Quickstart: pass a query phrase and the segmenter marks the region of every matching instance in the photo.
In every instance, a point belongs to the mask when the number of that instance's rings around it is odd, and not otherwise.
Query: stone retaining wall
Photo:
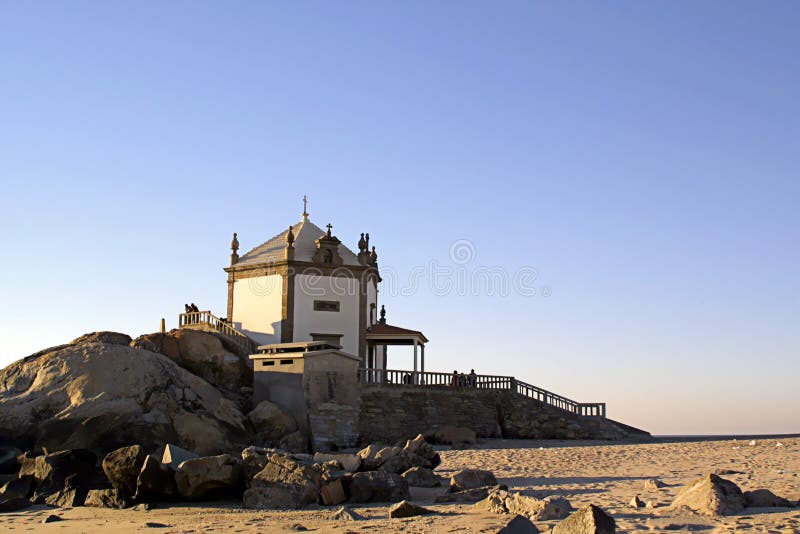
[[[393,442],[447,426],[460,426],[470,428],[480,437],[498,437],[528,439],[641,439],[650,437],[649,433],[603,418],[578,416],[508,390],[489,390],[440,386],[425,387],[396,385],[362,384],[361,407],[358,428],[361,442]]]

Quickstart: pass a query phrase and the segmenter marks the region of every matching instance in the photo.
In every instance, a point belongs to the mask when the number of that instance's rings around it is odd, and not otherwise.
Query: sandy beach
[[[601,507],[614,517],[619,532],[672,532],[679,531],[800,533],[800,509],[747,509],[745,514],[723,517],[708,517],[668,507],[682,486],[705,473],[719,471],[745,491],[763,488],[794,501],[800,500],[800,438],[758,439],[753,446],[746,440],[733,440],[640,444],[502,440],[482,440],[474,449],[441,451],[443,462],[436,472],[444,477],[462,468],[490,469],[511,490],[535,497],[558,495],[567,498],[576,509],[590,503]],[[117,510],[90,508],[56,509],[39,505],[20,512],[0,514],[0,530],[11,532],[41,531],[46,532],[276,532],[307,531],[340,533],[351,532],[495,532],[511,518],[490,513],[470,504],[433,504],[433,498],[445,490],[445,486],[433,489],[412,488],[412,501],[432,509],[435,514],[405,519],[388,519],[388,505],[354,506],[350,508],[365,517],[362,521],[340,522],[329,519],[334,509],[320,506],[298,511],[255,511],[242,509],[240,503],[222,502],[155,506],[152,510],[135,509]],[[628,504],[635,495],[654,504],[654,508],[634,508]],[[660,478],[667,486],[660,489],[644,489],[645,480]],[[558,521],[542,521],[535,524],[542,532],[548,531]],[[53,513],[64,520],[43,525],[43,519]]]

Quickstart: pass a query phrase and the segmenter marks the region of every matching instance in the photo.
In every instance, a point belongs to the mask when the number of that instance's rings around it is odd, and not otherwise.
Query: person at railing
[[[471,387],[477,387],[477,374],[476,374],[474,369],[471,369],[471,370],[468,376],[468,385]]]
[[[459,374],[457,370],[454,370],[453,375],[451,381],[451,386],[456,387],[460,385],[460,379]]]
[[[412,382],[412,376],[410,373],[406,373],[405,375],[404,373],[402,380],[403,384],[410,385]]]

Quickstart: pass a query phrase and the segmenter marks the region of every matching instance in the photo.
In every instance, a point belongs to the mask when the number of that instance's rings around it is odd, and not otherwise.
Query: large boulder
[[[351,502],[359,503],[374,502],[398,502],[410,497],[408,482],[401,476],[397,474],[385,471],[369,471],[354,474],[350,482],[350,488]]]
[[[275,445],[284,437],[296,431],[298,427],[294,418],[283,410],[277,405],[269,401],[261,401],[253,410],[246,415],[253,426],[255,433],[255,440],[258,445]]]
[[[0,488],[0,498],[10,499],[15,498],[30,498],[34,492],[35,486],[35,481],[32,475],[25,475],[23,476],[9,481]]]
[[[737,514],[745,507],[745,499],[743,493],[735,483],[713,474],[709,474],[699,478],[684,488],[677,496],[671,505],[673,508],[686,507],[702,514],[714,516]]]
[[[429,443],[427,443],[424,437],[420,434],[413,439],[408,440],[402,450],[407,454],[411,461],[413,467],[421,467],[435,469],[441,462],[440,456]]]
[[[435,502],[440,503],[474,503],[487,498],[490,493],[500,490],[508,491],[508,487],[505,485],[498,485],[496,486],[489,486],[476,488],[455,492],[448,492],[442,495],[436,497]]]
[[[109,489],[99,489],[89,490],[84,502],[84,506],[91,507],[109,508],[116,509],[121,509],[129,507],[131,503],[126,493],[115,488]]]
[[[589,504],[576,512],[556,525],[551,531],[552,534],[614,534],[616,530],[615,520],[603,510],[595,505]]]
[[[429,488],[441,486],[441,480],[439,476],[434,473],[432,469],[421,467],[413,467],[402,473],[403,476],[411,487],[422,487]]]
[[[404,500],[390,507],[389,514],[389,518],[404,518],[432,514],[432,510],[416,505],[405,500]]]
[[[216,494],[223,489],[231,493],[240,493],[240,488],[242,484],[242,467],[239,459],[228,454],[192,459],[180,463],[175,474],[177,489],[181,496],[190,499],[195,499],[204,497],[212,491]]]
[[[453,474],[450,481],[450,491],[454,493],[470,489],[497,485],[497,481],[495,475],[489,471],[477,469],[464,469]]]
[[[86,488],[96,484],[100,475],[97,465],[97,456],[87,449],[72,449],[39,456],[35,458],[33,477],[38,485],[37,492],[43,494],[49,494],[63,489],[67,486]]]
[[[44,499],[44,503],[50,506],[65,508],[67,508],[83,506],[88,493],[87,489],[80,487],[67,487],[49,495]]]
[[[70,343],[73,345],[87,343],[101,343],[117,345],[129,345],[131,342],[131,338],[129,335],[122,333],[107,331],[99,331],[85,334],[77,338]]]
[[[145,459],[137,479],[135,498],[140,501],[154,501],[174,498],[177,494],[177,490],[174,471],[167,465],[149,454]]]
[[[341,453],[337,454],[317,452],[313,457],[314,462],[319,463],[324,463],[330,461],[335,461],[339,462],[344,470],[352,473],[357,472],[361,464],[361,460],[359,456],[355,454],[349,454]]]
[[[124,492],[128,495],[134,495],[136,491],[137,478],[141,470],[147,455],[144,449],[139,445],[123,447],[115,450],[106,455],[102,462],[102,468],[106,476],[115,488]]]
[[[249,487],[250,482],[254,476],[266,467],[271,455],[277,452],[275,449],[250,446],[242,450],[241,456],[243,471],[243,476],[246,486]]]
[[[173,471],[177,471],[181,463],[193,459],[201,457],[195,453],[172,444],[166,444],[164,447],[161,457],[161,462]]]
[[[8,498],[0,497],[0,513],[16,511],[24,509],[31,506],[31,502],[25,498]]]
[[[21,465],[18,458],[23,452],[15,447],[2,446],[4,447],[0,447],[0,474],[9,474],[18,472]]]
[[[280,508],[285,509],[297,509],[317,502],[322,484],[322,470],[315,464],[301,461],[279,453],[275,453],[270,458],[264,469],[254,476],[250,483],[250,488],[244,492],[243,501],[245,508],[260,509]]]
[[[118,344],[82,342],[20,360],[0,371],[0,435],[13,437],[19,448],[45,447],[50,449],[85,448],[106,452],[131,443],[138,443],[149,449],[154,449],[167,440],[202,454],[215,454],[229,450],[249,439],[244,417],[235,404],[207,382],[179,366],[163,355]]]

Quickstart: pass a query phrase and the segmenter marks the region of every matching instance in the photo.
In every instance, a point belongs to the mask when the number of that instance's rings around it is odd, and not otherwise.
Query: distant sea
[[[658,441],[666,443],[677,442],[715,441],[728,440],[754,440],[773,439],[796,438],[800,437],[800,433],[796,434],[752,434],[730,435],[654,435],[653,438]]]

